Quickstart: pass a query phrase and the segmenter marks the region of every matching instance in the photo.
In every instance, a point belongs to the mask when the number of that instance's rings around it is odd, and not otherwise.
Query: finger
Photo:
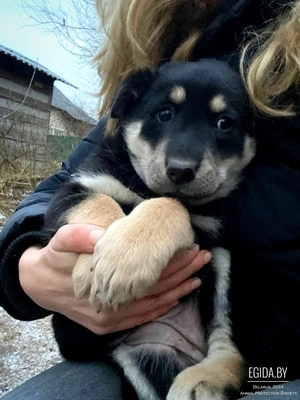
[[[178,285],[165,292],[155,295],[145,297],[148,303],[147,306],[147,310],[163,306],[177,300],[189,294],[196,289],[199,288],[202,283],[199,278],[193,277],[195,278],[190,278],[182,282]]]
[[[200,251],[190,264],[185,267],[180,269],[164,279],[160,279],[150,290],[147,295],[148,296],[166,292],[171,289],[177,286],[193,275],[201,269],[211,258],[211,253],[204,251]]]
[[[147,313],[140,315],[134,316],[128,317],[130,318],[125,319],[117,325],[115,326],[111,332],[119,331],[133,328],[154,320],[164,315],[168,312],[173,308],[178,305],[178,301],[174,302],[154,310],[148,311]]]
[[[112,309],[106,310],[99,314],[94,311],[87,303],[83,302],[82,303],[78,302],[76,310],[68,310],[65,314],[68,318],[87,328],[97,335],[103,335],[127,329],[133,328],[144,323],[148,322],[165,314],[179,303],[176,301],[158,308],[136,315],[129,314],[128,316],[120,318],[119,312]]]
[[[79,323],[98,335],[102,335],[126,329],[132,328],[143,323],[148,322],[163,315],[178,304],[178,300],[182,297],[186,296],[201,285],[201,281],[197,278],[191,278],[164,294],[153,296],[149,296],[139,300],[123,305],[116,311],[111,308],[105,310],[98,314],[89,304],[86,299],[78,300],[77,306],[72,313],[68,312],[68,317],[78,323]]]
[[[127,318],[146,314],[150,310],[154,310],[159,308],[164,307],[171,303],[172,303],[189,294],[201,285],[201,280],[198,278],[191,278],[175,287],[165,293],[160,294],[151,296],[147,296],[141,299],[133,301],[129,303],[123,305],[116,311],[109,309],[103,312],[102,316],[104,325],[107,320],[108,325],[112,321],[117,322],[118,319],[123,320]]]
[[[190,263],[197,255],[199,252],[199,245],[195,245],[191,250],[177,252],[172,258],[162,273],[160,279],[163,279],[171,275],[175,272],[179,270]]]
[[[98,235],[98,241],[104,232],[99,226],[86,224],[68,224],[61,227],[54,236],[51,240],[50,243],[54,251],[61,252],[91,253],[93,252],[95,243],[96,235]]]

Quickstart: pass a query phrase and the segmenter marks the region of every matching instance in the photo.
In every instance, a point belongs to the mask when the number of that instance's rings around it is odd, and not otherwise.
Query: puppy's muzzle
[[[166,167],[166,173],[170,181],[176,184],[176,185],[180,185],[188,183],[194,180],[198,166],[196,161],[190,160],[186,160],[172,159],[172,158],[167,160]]]

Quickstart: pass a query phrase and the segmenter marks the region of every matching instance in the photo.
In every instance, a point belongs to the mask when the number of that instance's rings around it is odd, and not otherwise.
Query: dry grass
[[[13,213],[20,202],[34,190],[38,183],[51,174],[58,170],[58,165],[54,163],[43,170],[39,170],[38,173],[33,173],[26,169],[20,169],[16,172],[13,168],[7,169],[1,168],[0,171],[0,230],[5,222]]]
[[[0,179],[0,229],[9,217],[14,211],[22,199],[31,193],[36,184],[40,179],[32,180],[32,178],[26,180],[21,177],[17,176],[6,177]]]

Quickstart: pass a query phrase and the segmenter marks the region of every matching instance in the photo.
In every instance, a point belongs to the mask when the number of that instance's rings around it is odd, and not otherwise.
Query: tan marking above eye
[[[217,113],[219,113],[225,111],[227,107],[227,104],[223,95],[219,94],[221,95],[215,95],[217,96],[213,97],[209,104],[209,106],[212,112]]]
[[[185,87],[179,86],[174,86],[172,89],[170,96],[171,101],[172,101],[177,104],[179,104],[183,103],[186,99],[186,92],[184,88]]]

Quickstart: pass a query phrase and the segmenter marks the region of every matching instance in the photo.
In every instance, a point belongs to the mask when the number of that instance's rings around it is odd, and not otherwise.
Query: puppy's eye
[[[161,122],[167,122],[173,119],[173,114],[170,108],[168,107],[164,107],[156,113],[156,118]]]
[[[226,131],[232,128],[234,124],[234,122],[231,118],[227,117],[221,117],[217,122],[217,128],[222,131]]]

